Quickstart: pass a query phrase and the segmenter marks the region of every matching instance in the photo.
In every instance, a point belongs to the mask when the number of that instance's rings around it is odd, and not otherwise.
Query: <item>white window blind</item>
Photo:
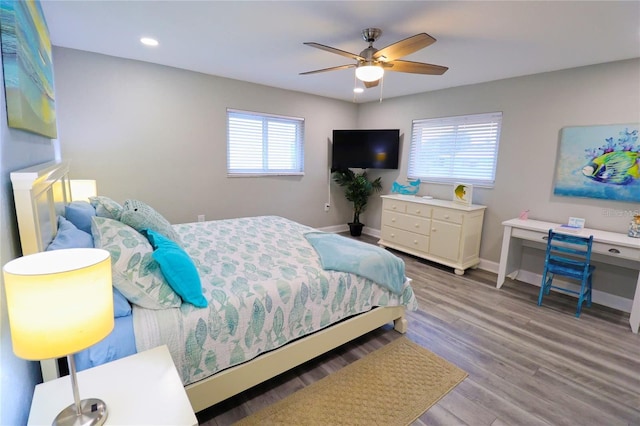
[[[489,113],[441,118],[414,120],[412,124],[412,137],[409,157],[408,178],[426,181],[448,183],[460,181],[475,185],[493,187],[494,183],[502,116],[502,112]]]
[[[227,109],[227,166],[228,176],[292,175],[302,175],[304,171],[304,119],[300,118],[279,116],[260,113],[242,111]]]

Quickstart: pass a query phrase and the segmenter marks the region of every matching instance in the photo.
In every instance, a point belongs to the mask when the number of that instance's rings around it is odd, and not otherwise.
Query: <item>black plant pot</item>
[[[361,236],[362,230],[364,226],[364,224],[360,223],[348,223],[350,230],[350,235],[356,237]]]

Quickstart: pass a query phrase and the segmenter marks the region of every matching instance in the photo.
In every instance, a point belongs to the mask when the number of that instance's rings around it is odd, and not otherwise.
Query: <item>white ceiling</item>
[[[470,84],[581,66],[640,57],[640,1],[93,1],[42,0],[42,6],[54,45],[140,60],[194,71],[349,101],[354,100],[354,69],[300,76],[300,72],[353,63],[350,59],[304,45],[303,42],[312,41],[357,54],[367,46],[360,34],[365,27],[382,28],[382,35],[374,45],[378,49],[415,34],[425,32],[437,39],[436,43],[402,59],[447,66],[449,70],[442,76],[416,75],[394,72],[386,72],[382,87],[367,89],[355,98],[356,103]],[[161,44],[155,48],[144,47],[138,40],[143,36],[155,37]]]

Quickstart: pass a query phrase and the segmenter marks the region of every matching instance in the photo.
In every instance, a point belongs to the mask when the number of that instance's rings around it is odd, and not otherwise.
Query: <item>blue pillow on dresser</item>
[[[80,230],[72,223],[61,216],[58,216],[58,228],[57,233],[53,240],[46,249],[46,251],[74,248],[93,248],[94,246],[92,235]]]

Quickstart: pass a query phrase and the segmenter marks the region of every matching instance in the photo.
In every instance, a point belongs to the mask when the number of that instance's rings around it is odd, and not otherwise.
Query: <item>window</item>
[[[302,175],[304,171],[304,118],[287,117],[227,109],[227,164],[228,176],[292,175]]]
[[[490,113],[432,119],[414,120],[412,126],[412,137],[409,157],[408,178],[433,182],[450,183],[459,181],[480,186],[493,187],[494,183],[502,116],[501,112]]]

